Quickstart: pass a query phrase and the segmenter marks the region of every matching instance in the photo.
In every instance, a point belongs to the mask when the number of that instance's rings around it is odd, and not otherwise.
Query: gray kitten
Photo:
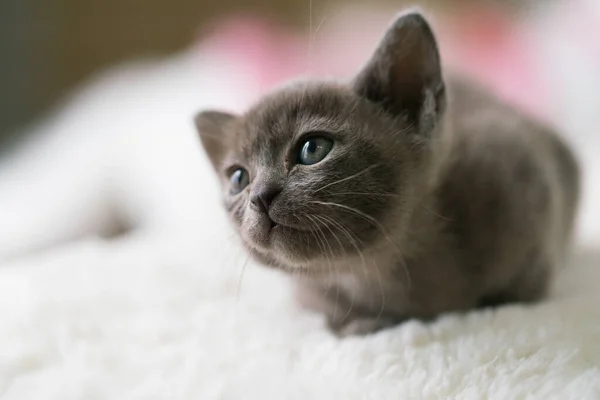
[[[398,16],[369,62],[349,84],[314,82],[296,84],[268,96],[240,117],[216,111],[203,111],[195,118],[202,142],[221,181],[225,205],[249,252],[264,264],[294,273],[303,304],[326,314],[330,327],[340,335],[368,333],[413,318],[429,319],[445,312],[515,301],[532,302],[545,295],[553,269],[563,261],[569,245],[578,200],[579,171],[572,152],[554,133],[521,115],[488,94],[459,80],[444,81],[435,37],[425,19],[415,11]]]

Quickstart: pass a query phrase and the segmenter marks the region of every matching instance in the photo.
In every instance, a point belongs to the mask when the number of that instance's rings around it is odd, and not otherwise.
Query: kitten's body
[[[336,259],[330,268],[328,260],[319,269],[332,269],[331,273],[298,279],[300,299],[305,305],[326,313],[332,326],[344,333],[360,333],[398,322],[407,317],[429,318],[445,311],[470,309],[478,306],[513,301],[532,301],[540,299],[545,292],[554,269],[562,263],[567,251],[577,204],[579,174],[577,164],[571,152],[554,133],[528,119],[475,86],[458,79],[448,81],[450,101],[446,124],[441,135],[448,153],[433,184],[419,197],[422,207],[417,207],[406,225],[399,230],[391,220],[386,228],[389,234],[360,256]]]
[[[454,80],[444,83],[435,40],[426,22],[417,14],[408,14],[395,21],[372,59],[350,85],[312,82],[294,85],[266,97],[242,117],[216,112],[202,112],[196,120],[205,147],[223,183],[225,203],[250,252],[267,265],[290,271],[297,274],[301,302],[326,314],[332,328],[341,334],[365,333],[411,318],[430,318],[447,311],[460,310],[507,301],[534,301],[544,295],[553,269],[565,258],[578,197],[578,169],[572,154],[557,136],[475,87]],[[314,137],[334,143],[332,148],[314,163],[302,163],[297,152]]]

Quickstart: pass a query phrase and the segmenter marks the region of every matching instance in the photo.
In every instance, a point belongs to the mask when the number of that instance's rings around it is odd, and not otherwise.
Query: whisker
[[[324,15],[320,22],[317,26],[313,35],[313,43],[316,42],[317,36],[322,26],[327,18],[327,17],[328,16]]]
[[[337,192],[329,194],[332,196],[349,195],[360,195],[369,197],[373,197],[375,198],[380,196],[383,197],[401,197],[401,195],[392,193],[365,192]],[[434,215],[442,219],[449,221],[453,221],[453,219],[441,215],[423,204],[421,205],[424,209]]]
[[[380,310],[376,319],[379,320],[384,312],[386,300],[385,302],[385,292],[383,286],[379,269],[376,262],[373,259],[373,264],[375,268],[377,280],[378,282],[381,294],[381,303]]]
[[[309,72],[311,67],[311,61],[312,51],[315,43],[317,39],[318,34],[322,26],[327,18],[327,12],[323,10],[323,16],[313,33],[313,1],[309,0],[309,60],[308,58],[309,64]],[[327,6],[326,9],[327,11]]]
[[[383,231],[383,228],[377,219],[363,212],[352,207],[337,203],[312,200],[311,203],[340,208],[353,213],[372,223],[375,227]]]
[[[333,223],[337,224],[338,228],[343,232],[344,232],[361,257],[363,264],[363,270],[365,274],[366,279],[369,280],[369,276],[367,275],[366,264],[364,257],[352,237],[352,234],[339,223],[330,217],[326,216],[321,217]],[[377,316],[377,320],[380,319],[384,311],[386,302],[385,297],[385,292],[384,290],[380,271],[376,262],[373,260],[372,262],[374,266],[377,279],[381,295],[381,303],[379,312]],[[343,318],[347,318],[350,312]],[[356,239],[360,241],[357,237]]]
[[[306,230],[308,231],[303,232],[303,238],[306,243],[309,244],[311,243],[311,239],[309,235],[313,235],[311,231],[310,230]],[[293,268],[292,271],[293,276],[300,275],[300,281],[302,281],[302,273],[304,269],[305,268]]]
[[[373,197],[379,196],[384,197],[401,197],[401,195],[390,193],[365,192],[338,192],[334,193],[331,193],[332,196],[343,195],[361,195]]]
[[[240,234],[236,229],[232,233],[225,238],[223,238],[223,246],[231,246],[233,249],[233,251],[227,251],[224,255],[222,259],[222,265],[228,267],[231,265],[238,265],[239,260],[241,256],[246,256],[238,282],[237,286],[236,301],[239,301],[244,270],[247,263],[250,257],[250,253],[245,251],[242,245],[238,244],[238,243],[243,241]]]
[[[311,229],[310,232],[316,240],[320,250],[327,256],[325,247],[324,242],[322,242],[321,236],[317,233],[320,233],[315,229]],[[312,219],[310,215],[307,214],[303,216],[310,220],[309,221],[313,227],[318,228],[316,222]]]
[[[351,232],[346,229],[339,223],[331,218],[327,216],[321,215],[320,218],[330,222],[334,226],[338,228],[349,240],[352,246],[356,249],[357,253],[361,259],[363,272],[367,281],[369,280],[368,271],[366,265],[366,261],[363,254],[357,244]],[[342,321],[346,320],[351,313],[354,306],[354,294],[351,295],[349,309],[341,320]],[[360,241],[357,237],[356,240]]]
[[[362,241],[354,234],[351,233],[351,232],[338,222],[336,221],[332,218],[327,216],[321,215],[320,217],[325,219],[328,221],[339,230],[348,238],[351,243],[351,244],[357,251],[357,253],[361,253],[357,243],[360,243],[360,245],[363,245]]]
[[[317,228],[321,233],[322,237],[327,245],[329,249],[330,255],[331,253],[332,261],[335,256],[333,252],[333,250],[326,236],[320,227],[319,228],[317,224],[316,226]],[[317,216],[312,216],[315,217]]]
[[[453,221],[453,219],[446,217],[443,216],[437,213],[426,206],[422,204],[422,207],[429,212],[435,216],[436,216],[444,220],[449,221]]]
[[[317,241],[320,249],[325,256],[326,257],[329,274],[333,271],[333,266],[332,261],[329,257],[326,250],[325,245],[321,236],[323,233],[319,230],[318,225],[310,215],[306,214],[305,213],[305,217],[308,218],[315,230],[311,230],[311,232]],[[329,285],[326,290],[325,294],[327,294],[330,289]]]
[[[331,253],[331,259],[328,257],[326,252],[324,251],[326,258],[328,259],[329,271],[333,270],[336,276],[336,281],[339,282],[340,278],[339,270],[333,261],[334,256],[333,251],[324,233],[320,228],[316,222],[314,222],[315,215],[312,216],[306,215],[313,222],[315,227],[320,233],[327,244]],[[333,316],[333,320],[336,317],[338,308],[340,292],[339,291],[339,285],[336,285],[336,301]]]
[[[333,231],[329,225],[327,224],[328,220],[327,216],[313,215],[313,218],[317,218],[316,219],[321,221],[325,227],[326,227],[337,242],[340,247],[341,250],[345,253],[344,247],[339,238]],[[335,262],[334,264],[334,268],[338,268],[335,266]]]
[[[328,206],[333,207],[337,207],[341,209],[345,210],[361,217],[372,224],[375,228],[379,230],[380,232],[389,243],[389,244],[393,246],[404,270],[407,281],[408,288],[409,290],[412,284],[409,272],[407,266],[406,261],[403,256],[396,244],[391,240],[386,231],[377,219],[352,207],[346,206],[341,204],[330,202],[315,201],[311,201],[311,203],[319,204]]]
[[[347,181],[353,179],[362,175],[366,173],[379,165],[380,164],[373,164],[367,168],[357,173],[350,176],[331,183],[325,185],[312,192],[313,195],[328,187]]]
[[[312,19],[313,13],[312,7],[313,3],[312,0],[309,0],[309,35],[308,42],[309,40],[308,47],[308,67],[310,72],[311,64],[312,49],[313,43],[313,36],[312,31],[313,25],[313,17]]]
[[[325,226],[336,240],[338,243],[341,249],[343,250],[343,246],[341,242],[337,236],[336,236],[327,223],[327,220],[325,220],[325,216],[313,215],[312,217],[323,223],[323,226]]]
[[[242,266],[242,269],[239,276],[238,281],[236,296],[236,302],[239,302],[241,292],[242,282],[244,275],[246,267],[249,261],[251,256],[250,252],[248,252],[247,256]]]

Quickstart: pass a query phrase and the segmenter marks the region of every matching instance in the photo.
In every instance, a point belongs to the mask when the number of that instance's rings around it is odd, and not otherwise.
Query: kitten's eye
[[[232,173],[230,177],[231,189],[231,193],[234,194],[240,193],[249,183],[249,175],[246,170],[242,168],[238,168]]]
[[[300,152],[298,159],[300,164],[306,165],[310,165],[315,164],[321,161],[328,155],[331,150],[333,146],[333,141],[323,137],[315,137],[307,140],[302,144]]]

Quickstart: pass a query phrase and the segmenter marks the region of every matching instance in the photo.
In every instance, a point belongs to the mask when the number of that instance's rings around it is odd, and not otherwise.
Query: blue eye
[[[302,144],[298,158],[298,164],[309,165],[315,164],[323,160],[330,152],[333,146],[333,141],[322,137],[315,137],[307,140]]]
[[[232,173],[230,177],[231,189],[231,193],[234,194],[240,193],[249,183],[249,175],[246,170],[242,168],[238,168]]]

